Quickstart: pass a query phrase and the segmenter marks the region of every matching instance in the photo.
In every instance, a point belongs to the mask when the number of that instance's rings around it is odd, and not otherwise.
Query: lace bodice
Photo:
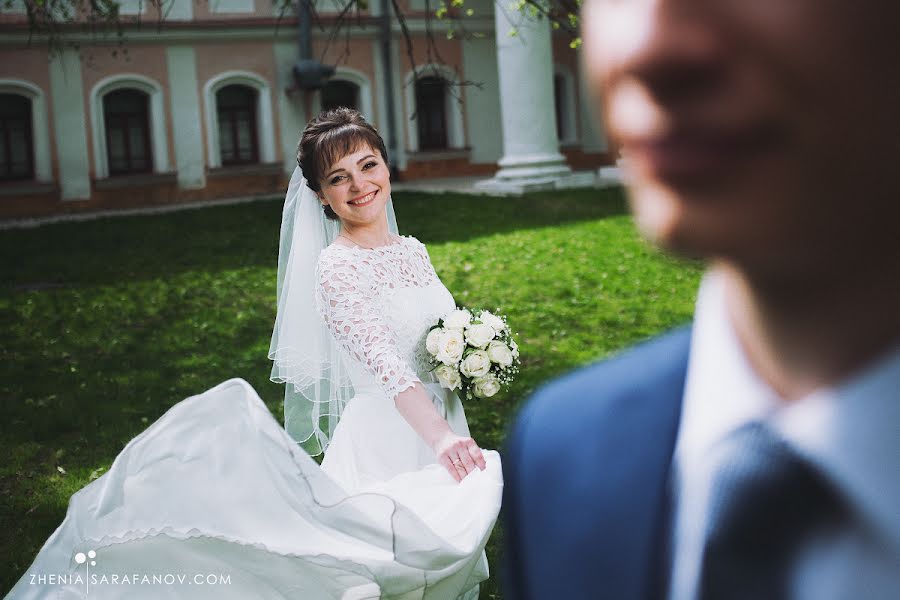
[[[413,237],[403,235],[397,243],[372,249],[332,245],[323,250],[318,260],[316,299],[318,309],[329,329],[345,352],[378,382],[385,394],[392,399],[401,392],[424,380],[434,381],[425,368],[424,336],[437,319],[455,307],[452,296],[440,281],[431,263],[425,246]]]

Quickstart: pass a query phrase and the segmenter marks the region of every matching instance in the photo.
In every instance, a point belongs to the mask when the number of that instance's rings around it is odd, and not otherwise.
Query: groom
[[[510,431],[504,461],[505,599],[849,599],[900,598],[900,165],[900,34],[900,4],[894,0],[586,0],[582,13],[585,71],[592,89],[601,94],[604,122],[626,157],[632,207],[641,233],[664,249],[709,261],[692,325],[550,383],[529,400]]]

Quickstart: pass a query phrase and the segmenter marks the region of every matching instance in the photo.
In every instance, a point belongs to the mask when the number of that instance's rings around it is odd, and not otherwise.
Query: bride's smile
[[[359,197],[349,201],[349,204],[356,206],[364,206],[369,204],[374,198],[374,196],[377,192],[377,190],[371,192]]]

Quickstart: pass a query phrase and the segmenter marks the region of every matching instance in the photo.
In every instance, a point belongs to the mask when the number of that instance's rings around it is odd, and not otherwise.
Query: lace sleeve
[[[346,257],[323,253],[317,266],[317,276],[316,305],[328,328],[343,349],[366,367],[369,372],[375,376],[388,396],[393,399],[401,392],[421,382],[397,348],[392,333],[387,327],[377,306],[377,290],[369,278]]]

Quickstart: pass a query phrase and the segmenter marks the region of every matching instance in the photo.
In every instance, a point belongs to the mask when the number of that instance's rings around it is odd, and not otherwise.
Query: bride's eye
[[[330,180],[330,183],[333,185],[337,184],[340,180],[343,177],[339,175],[340,176],[336,176]]]
[[[377,163],[374,161],[370,161],[366,163],[363,168],[365,170],[367,170],[372,167],[377,166]]]

